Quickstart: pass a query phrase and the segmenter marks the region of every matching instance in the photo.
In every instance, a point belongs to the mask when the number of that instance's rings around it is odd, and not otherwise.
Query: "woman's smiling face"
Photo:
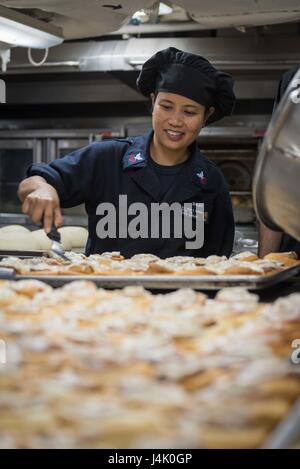
[[[152,95],[153,112],[152,113],[152,122],[156,143],[163,148],[173,151],[183,152],[191,143],[195,141],[202,127],[209,116],[214,112],[214,108],[210,108],[207,111],[204,106],[188,98],[177,94],[166,92],[158,92],[157,96]]]

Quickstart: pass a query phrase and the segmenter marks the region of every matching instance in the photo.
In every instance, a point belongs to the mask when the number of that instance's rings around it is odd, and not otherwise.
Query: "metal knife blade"
[[[61,236],[57,229],[55,225],[53,224],[49,233],[47,233],[48,238],[52,241],[51,248],[51,253],[62,258],[65,262],[70,262],[70,259],[65,255],[65,251],[61,243]]]

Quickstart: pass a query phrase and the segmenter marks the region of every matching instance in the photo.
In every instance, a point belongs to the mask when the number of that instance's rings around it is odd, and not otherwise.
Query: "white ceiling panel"
[[[28,8],[28,13],[53,24],[62,27],[65,39],[76,39],[88,37],[96,37],[118,29],[135,12],[143,8],[149,8],[157,6],[158,2],[151,0],[53,0],[0,0],[0,5],[24,10]],[[203,28],[237,27],[273,24],[300,20],[300,5],[299,0],[226,0],[184,0],[178,0],[175,4],[186,10],[187,14]],[[164,3],[172,4],[168,0]]]

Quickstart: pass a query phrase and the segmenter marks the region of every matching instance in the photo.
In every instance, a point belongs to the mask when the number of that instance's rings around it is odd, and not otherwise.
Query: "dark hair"
[[[157,96],[159,92],[160,91],[156,91],[152,94],[154,94],[154,101],[153,103],[152,96],[149,96],[148,103],[147,107],[151,115],[153,112],[154,107],[154,103],[156,100]]]

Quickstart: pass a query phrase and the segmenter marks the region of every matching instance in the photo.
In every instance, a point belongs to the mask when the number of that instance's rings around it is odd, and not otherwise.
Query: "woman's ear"
[[[205,113],[205,124],[206,122],[209,118],[215,111],[215,107],[213,106],[212,106],[208,108]]]

